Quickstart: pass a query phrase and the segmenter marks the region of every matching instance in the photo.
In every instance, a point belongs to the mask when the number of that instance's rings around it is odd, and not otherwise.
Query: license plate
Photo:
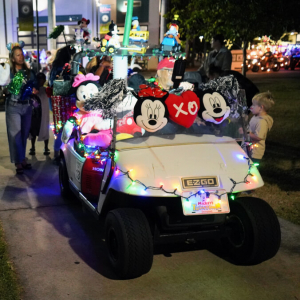
[[[210,190],[202,189],[202,193],[194,195],[196,191],[188,192],[184,192],[181,198],[183,210],[184,215],[199,215],[218,214],[222,214],[230,212],[227,194],[225,190]],[[188,200],[185,198],[192,196]],[[221,195],[220,197],[217,195]]]
[[[206,187],[207,188],[218,187],[219,185],[218,177],[214,176],[210,176],[208,177],[194,177],[182,178],[182,183],[183,189],[189,189],[202,188]]]

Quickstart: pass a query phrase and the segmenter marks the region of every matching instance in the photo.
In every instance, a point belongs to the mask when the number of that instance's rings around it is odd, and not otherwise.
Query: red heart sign
[[[179,96],[172,94],[169,95],[165,102],[167,106],[169,113],[169,118],[178,124],[187,128],[191,127],[195,120],[200,107],[200,100],[194,92],[190,91],[186,91]]]

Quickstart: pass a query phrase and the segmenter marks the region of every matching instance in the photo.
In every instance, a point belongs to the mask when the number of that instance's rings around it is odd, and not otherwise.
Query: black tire
[[[284,67],[286,71],[287,70],[289,69],[289,66],[286,66]]]
[[[139,209],[125,208],[119,208],[121,209],[116,209],[109,212],[106,218],[105,225],[105,235],[109,258],[115,272],[120,278],[129,279],[138,277],[150,271],[153,261],[153,241],[152,236],[148,222],[143,212]]]
[[[279,249],[281,241],[281,235],[280,226],[276,214],[268,203],[258,198],[246,197],[242,197],[230,202],[230,213],[227,218],[225,225],[227,236],[222,241],[227,250],[232,260],[238,264],[249,265],[254,265],[267,260],[275,256]]]
[[[258,72],[260,68],[258,67],[260,66],[254,65],[252,68],[252,72]]]
[[[69,184],[69,178],[66,165],[65,160],[64,158],[61,158],[59,165],[59,181],[61,193],[62,196],[67,198],[68,197],[72,194]]]

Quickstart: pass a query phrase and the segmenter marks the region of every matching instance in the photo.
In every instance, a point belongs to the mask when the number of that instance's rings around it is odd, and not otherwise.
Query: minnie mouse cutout
[[[98,85],[99,76],[95,76],[90,73],[85,76],[81,74],[76,76],[74,80],[73,87],[76,88],[76,93],[77,99],[76,106],[80,110],[72,115],[76,118],[76,122],[79,126],[83,138],[84,135],[84,144],[93,146],[97,146],[105,148],[109,146],[112,139],[111,130],[109,130],[110,124],[107,126],[107,122],[103,121],[102,112],[100,111],[86,111],[84,108],[85,101],[89,99],[99,93],[99,83]],[[65,144],[69,139],[73,129],[72,125],[68,123],[70,126],[65,126],[63,132],[62,136],[62,140]]]
[[[88,28],[87,26],[90,24],[90,20],[88,20],[84,18],[82,18],[79,22],[78,20],[78,24],[83,31],[83,39],[84,39],[86,44],[89,44],[90,42],[90,36],[91,32]]]
[[[163,128],[168,122],[169,115],[167,107],[164,101],[168,98],[169,94],[168,92],[164,91],[157,87],[152,88],[146,85],[141,85],[140,87],[141,89],[139,93],[134,95],[138,99],[134,108],[134,119],[136,124],[142,128],[149,132],[155,132]]]

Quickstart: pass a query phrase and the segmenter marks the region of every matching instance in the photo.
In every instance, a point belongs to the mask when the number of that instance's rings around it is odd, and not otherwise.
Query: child
[[[260,163],[265,151],[265,141],[268,133],[271,129],[273,124],[273,119],[268,113],[268,112],[274,104],[273,95],[269,92],[265,92],[256,95],[252,100],[252,105],[249,110],[252,112],[253,116],[250,121],[248,134],[252,143],[255,144],[251,152],[251,158],[254,163]]]
[[[38,73],[37,76],[38,83],[40,88],[39,89],[38,99],[40,103],[40,107],[34,108],[32,118],[32,122],[30,132],[31,138],[31,142],[32,146],[29,153],[31,155],[35,155],[35,145],[37,135],[38,137],[38,141],[44,141],[44,155],[49,155],[50,153],[48,146],[49,138],[49,103],[47,95],[45,89],[44,85],[46,80],[46,77],[44,73]]]

